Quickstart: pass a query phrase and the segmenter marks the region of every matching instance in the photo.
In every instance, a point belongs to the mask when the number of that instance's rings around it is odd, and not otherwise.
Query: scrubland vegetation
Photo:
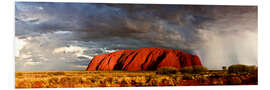
[[[181,86],[216,85],[258,85],[257,70],[257,66],[237,65],[231,65],[227,71],[226,67],[221,67],[225,70],[207,70],[207,68],[200,66],[186,67],[179,70],[175,68],[169,67],[160,68],[156,71],[142,71],[138,72],[116,71],[23,71],[15,73],[15,87],[18,88],[73,88],[96,87],[124,87],[147,86]]]

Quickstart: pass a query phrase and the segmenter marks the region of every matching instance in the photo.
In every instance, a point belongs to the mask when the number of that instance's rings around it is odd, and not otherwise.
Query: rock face
[[[89,64],[87,70],[118,70],[131,71],[150,70],[155,70],[162,67],[174,67],[180,69],[183,67],[189,66],[202,65],[199,57],[195,55],[190,54],[177,50],[168,49],[154,48],[140,48],[142,49],[138,49],[122,50],[110,53],[95,56]]]

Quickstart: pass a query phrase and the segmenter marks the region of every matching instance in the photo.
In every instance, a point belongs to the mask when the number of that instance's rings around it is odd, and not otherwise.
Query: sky
[[[176,49],[187,52],[191,54],[198,55],[201,59],[203,65],[210,69],[221,69],[222,66],[228,66],[234,64],[258,65],[258,58],[257,45],[258,39],[257,10],[257,6],[229,6],[207,5],[203,6],[197,5],[180,5],[136,4],[124,4],[80,3],[25,2],[15,2],[15,67],[16,71],[59,70],[85,70],[92,58],[96,55],[113,52],[118,50],[129,49],[135,49],[149,47]]]

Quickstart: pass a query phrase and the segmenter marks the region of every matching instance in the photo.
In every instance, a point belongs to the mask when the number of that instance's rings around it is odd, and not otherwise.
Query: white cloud
[[[58,34],[62,34],[60,35],[65,34],[71,34],[73,32],[69,31],[57,31],[53,33]]]
[[[23,49],[26,44],[26,42],[22,39],[18,39],[20,38],[15,37],[15,55],[16,57],[20,56],[20,50]]]
[[[38,7],[39,10],[43,10],[44,8],[40,6],[41,7]]]
[[[24,65],[25,66],[32,65],[30,66],[34,65],[38,65],[42,63],[41,62],[37,62],[27,61],[29,62],[25,62]]]
[[[99,49],[101,48],[95,48],[95,44],[91,43],[89,44],[88,42],[80,43],[76,41],[67,41],[67,39],[62,37],[68,35],[63,33],[69,33],[67,32],[56,32],[59,34],[61,33],[61,35],[57,36],[55,32],[54,33],[50,33],[42,34],[38,36],[25,36],[21,38],[20,39],[17,35],[16,39],[15,43],[20,45],[16,45],[17,49],[16,50],[16,56],[15,60],[16,70],[68,70],[74,67],[72,66],[75,65],[84,65],[96,55],[99,53],[101,53]],[[86,69],[82,67],[84,66],[76,66],[73,70],[81,70]],[[65,65],[61,64],[65,63]]]
[[[85,65],[74,65],[71,67],[80,68],[87,68],[89,66]]]
[[[106,48],[103,49],[103,47],[101,50],[106,53],[109,53],[117,51],[118,50],[109,50]]]
[[[83,51],[87,49],[87,48],[76,46],[69,46],[67,47],[62,47],[54,49],[53,53],[83,53]]]
[[[84,53],[85,50],[88,50],[88,48],[76,46],[69,46],[67,47],[62,47],[54,49],[53,52],[55,54],[61,54],[59,53],[68,54],[73,54],[77,57],[85,57],[91,59],[94,57],[86,55]]]
[[[32,55],[30,54],[22,54],[21,53],[20,58],[25,58],[23,59],[28,58],[32,57]]]
[[[86,55],[79,53],[74,54],[78,57],[85,57],[89,59],[92,59],[94,57]]]

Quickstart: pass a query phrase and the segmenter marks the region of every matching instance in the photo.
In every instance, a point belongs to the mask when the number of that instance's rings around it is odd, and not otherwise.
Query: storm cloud
[[[257,65],[257,6],[227,6],[207,5],[203,6],[197,5],[179,5],[137,4],[110,4],[88,3],[74,3],[22,2],[16,2],[15,8],[16,54],[16,70],[84,70],[91,59],[96,55],[124,49],[134,49],[148,47],[153,47],[175,49],[183,50],[189,53],[198,55],[202,60],[203,64],[210,69],[221,69],[221,66],[227,66],[233,64],[248,64]]]

